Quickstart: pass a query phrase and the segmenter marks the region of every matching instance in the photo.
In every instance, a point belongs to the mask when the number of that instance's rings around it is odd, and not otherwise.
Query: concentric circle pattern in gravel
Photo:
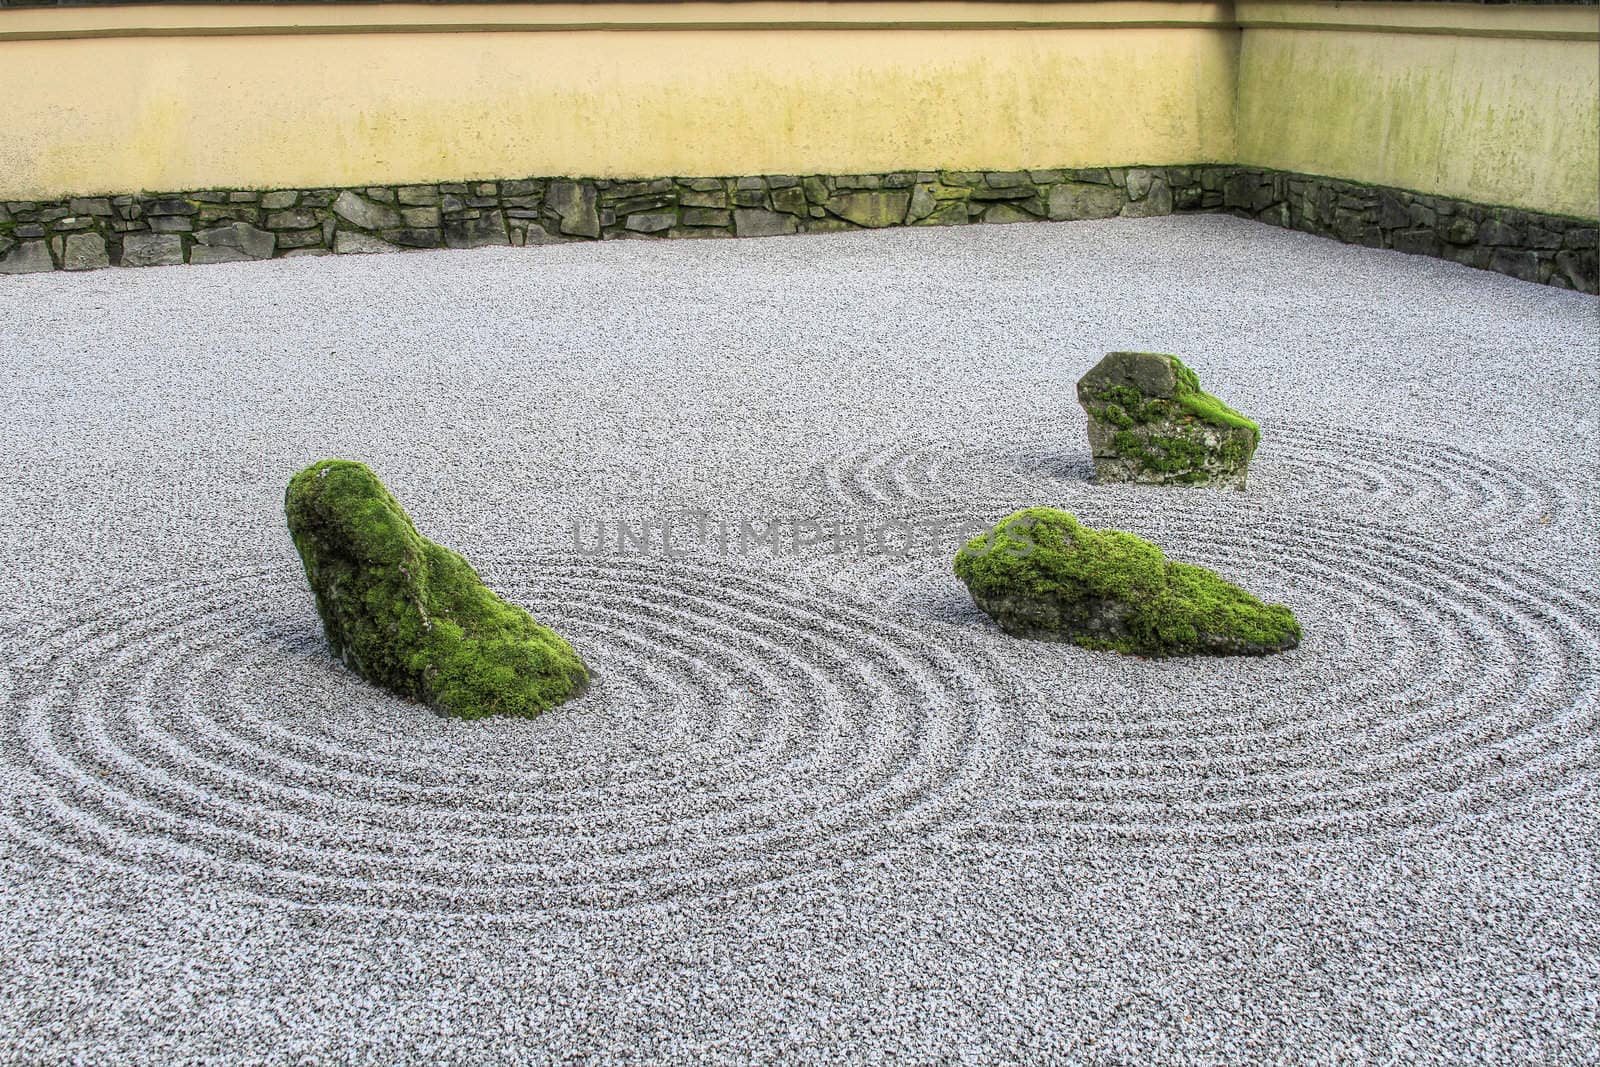
[[[16,278],[0,283],[7,456],[0,549],[0,1062],[1106,1062],[1586,1062],[1599,1027],[1600,576],[1595,485],[1600,307],[1596,300],[1421,258],[1348,247],[1225,218],[1172,218],[733,242],[612,244]],[[1149,661],[1005,638],[966,599],[943,544],[893,552],[695,545],[683,554],[581,550],[580,534],[687,508],[736,525],[779,517],[952,530],[1035,503],[1068,507],[1087,523],[1131,530],[1295,610],[1307,633],[1299,650],[1267,659]],[[535,721],[451,722],[371,688],[330,658],[281,518],[282,487],[293,470],[330,454],[370,462],[429,535],[468,555],[493,587],[569,636],[597,674],[589,694]],[[1247,493],[1094,485],[1073,383],[1105,350],[1178,351],[1211,389],[1264,425]]]

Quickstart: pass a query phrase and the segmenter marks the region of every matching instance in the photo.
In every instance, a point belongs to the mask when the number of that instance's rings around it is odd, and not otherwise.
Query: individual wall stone
[[[1173,210],[1173,199],[1170,187],[1163,179],[1155,178],[1143,186],[1143,195],[1139,198],[1130,200],[1121,210],[1122,217],[1137,218],[1145,218],[1169,215]]]
[[[195,238],[200,245],[235,249],[254,259],[271,258],[276,250],[277,235],[243,222],[235,222],[228,225],[196,233]]]
[[[129,233],[123,239],[120,265],[127,267],[141,267],[175,265],[184,263],[183,238],[174,234]]]
[[[1109,218],[1118,214],[1123,209],[1124,199],[1123,193],[1107,184],[1078,181],[1072,181],[1053,186],[1049,190],[1047,205],[1048,217],[1053,220],[1076,220]]]
[[[213,246],[196,244],[191,248],[189,262],[196,265],[251,261],[255,258],[239,249],[225,246]]]
[[[740,237],[760,237],[793,234],[798,232],[798,220],[792,215],[760,209],[737,208],[733,211],[736,235]]]
[[[562,233],[592,238],[600,236],[600,221],[597,206],[597,192],[593,184],[563,180],[550,182],[545,198],[545,205],[559,218],[559,228]]]
[[[46,240],[25,240],[16,244],[4,258],[0,258],[0,274],[20,274],[50,271],[55,269],[55,264]]]
[[[401,227],[402,219],[398,211],[393,208],[373,202],[346,189],[333,201],[332,210],[341,218],[355,226],[370,230]]]
[[[510,243],[504,213],[498,210],[480,212],[474,217],[467,216],[445,220],[443,227],[443,235],[446,246],[454,248],[472,248],[496,245],[506,245]]]
[[[98,233],[72,233],[66,237],[61,257],[63,270],[86,270],[102,268],[111,265],[105,239]]]
[[[643,233],[655,233],[670,229],[676,223],[676,218],[673,212],[647,212],[628,215],[625,221],[625,228],[631,231]]]
[[[839,217],[863,227],[876,228],[901,224],[905,221],[912,194],[906,190],[858,190],[839,193],[829,198],[826,204],[827,210]]]
[[[716,227],[727,228],[733,224],[732,212],[725,209],[697,208],[684,208],[681,213],[681,220],[683,225],[693,227]]]
[[[440,202],[440,192],[435,186],[406,186],[397,190],[397,203],[406,206],[438,206]]]
[[[292,210],[283,210],[266,215],[264,223],[267,228],[274,231],[308,229],[320,226],[321,220],[316,212],[308,208],[301,208]]]

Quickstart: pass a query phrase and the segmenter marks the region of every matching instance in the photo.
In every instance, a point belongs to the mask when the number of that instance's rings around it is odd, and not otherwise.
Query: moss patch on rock
[[[1259,655],[1297,647],[1302,632],[1289,608],[1264,602],[1205,568],[1168,560],[1157,546],[1126,532],[1085,528],[1071,514],[1054,508],[1029,508],[1010,515],[986,534],[971,539],[957,554],[953,568],[979,606],[1008,634],[1146,656],[1207,655]]]
[[[421,536],[397,501],[365,465],[345,460],[323,460],[295,474],[284,497],[287,520],[334,654],[366,679],[448,715],[475,718],[496,714],[533,716],[581,693],[588,683],[588,671],[567,641],[488,589],[464,558]]]
[[[1088,432],[1098,480],[1144,482],[1162,484],[1219,484],[1244,489],[1249,462],[1261,437],[1258,424],[1201,388],[1197,374],[1177,357],[1162,353],[1112,352],[1079,380],[1076,394],[1089,419]]]

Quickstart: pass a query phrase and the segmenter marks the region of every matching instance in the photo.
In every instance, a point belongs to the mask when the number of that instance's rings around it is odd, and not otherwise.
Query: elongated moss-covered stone
[[[1112,352],[1079,380],[1076,394],[1088,417],[1088,434],[1098,481],[1227,486],[1243,490],[1246,486],[1248,466],[1261,435],[1257,424],[1200,388],[1197,375],[1174,356],[1158,353]]]
[[[1150,656],[1205,655],[1259,655],[1297,647],[1302,631],[1289,608],[1265,603],[1207,569],[1167,560],[1159,548],[1129,533],[1083,527],[1071,514],[1052,508],[1030,508],[1012,514],[987,533],[970,540],[955,557],[954,572],[966,584],[974,602],[1011,635]]]
[[[421,536],[397,501],[366,466],[351,461],[323,460],[294,475],[286,491],[285,512],[333,652],[365,679],[452,716],[475,718],[495,714],[532,716],[581,693],[589,681],[587,670],[572,647],[556,633],[489,591],[463,557]]]

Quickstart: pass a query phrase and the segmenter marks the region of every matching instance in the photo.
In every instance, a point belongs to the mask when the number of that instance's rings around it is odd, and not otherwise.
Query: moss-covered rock
[[[1174,356],[1158,353],[1112,352],[1077,382],[1078,399],[1088,416],[1088,434],[1098,481],[1227,486],[1243,490],[1246,485],[1248,466],[1260,437],[1259,425],[1200,388],[1197,374]]]
[[[974,602],[1011,635],[1143,655],[1259,655],[1297,647],[1302,632],[1291,611],[1282,605],[1266,604],[1205,568],[1167,560],[1159,548],[1129,533],[1085,528],[1070,514],[1050,507],[1019,510],[965,545],[954,560],[955,574],[966,584]]]
[[[366,466],[351,461],[322,460],[293,476],[284,503],[290,531],[303,563],[333,653],[366,679],[450,715],[473,718],[496,714],[533,716],[584,691],[589,673],[571,646],[556,633],[490,592],[463,557],[421,536],[397,501]]]

